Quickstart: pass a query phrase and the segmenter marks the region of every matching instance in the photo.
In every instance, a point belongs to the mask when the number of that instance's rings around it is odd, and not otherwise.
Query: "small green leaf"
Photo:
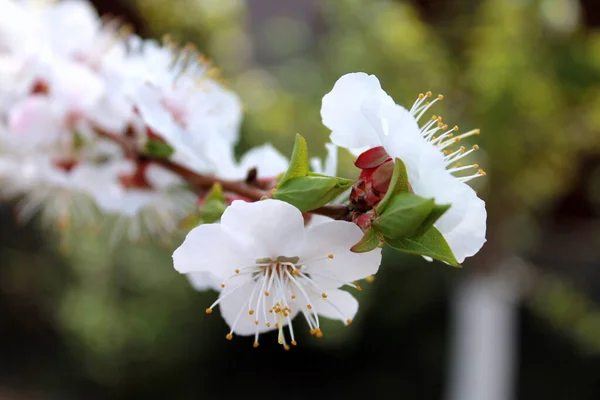
[[[217,200],[208,200],[199,207],[199,215],[202,223],[213,223],[219,221],[222,215],[226,209],[226,205],[223,201]]]
[[[432,227],[422,235],[414,238],[394,239],[385,238],[385,242],[391,247],[402,252],[430,257],[450,264],[451,266],[460,267],[448,244],[440,232],[436,229]]]
[[[145,144],[144,150],[144,154],[154,158],[168,158],[174,153],[174,149],[167,143],[160,140],[152,139],[148,139]]]
[[[218,183],[215,183],[207,195],[205,199],[205,201],[217,200],[220,201],[224,202],[224,198],[222,186]]]
[[[380,245],[380,237],[374,229],[368,229],[361,240],[353,246],[351,247],[351,251],[357,253],[361,253],[370,251],[374,249]]]
[[[447,204],[441,205],[435,204],[433,209],[429,215],[421,225],[415,233],[415,236],[419,236],[423,234],[432,227],[435,222],[450,208],[451,204]]]
[[[416,236],[419,229],[433,211],[435,204],[433,199],[426,199],[413,194],[406,193],[402,193],[396,195],[389,201],[384,213],[379,215],[372,223],[372,227],[383,234],[383,236],[394,239]]]
[[[284,181],[274,193],[273,198],[287,202],[295,206],[304,212],[313,210],[326,204],[345,191],[355,183],[351,180],[336,177],[316,176],[303,176],[301,177],[295,177]]]
[[[278,187],[287,181],[293,178],[302,177],[306,176],[309,172],[308,151],[306,140],[301,135],[296,134],[294,146],[288,169],[278,184]]]
[[[382,214],[390,201],[396,194],[405,193],[409,193],[409,184],[405,165],[400,159],[396,158],[394,162],[394,168],[391,179],[390,185],[384,197],[377,206],[377,210],[378,214]]]

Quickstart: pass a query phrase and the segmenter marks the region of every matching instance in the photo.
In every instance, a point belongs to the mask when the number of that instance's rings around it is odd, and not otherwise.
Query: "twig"
[[[224,191],[234,193],[253,201],[258,201],[265,197],[271,197],[271,191],[266,191],[249,185],[244,181],[235,181],[225,180],[212,176],[197,173],[185,167],[167,159],[154,158],[139,153],[134,142],[129,140],[123,136],[114,134],[101,129],[96,129],[98,135],[114,142],[120,145],[128,156],[139,158],[144,157],[178,175],[192,185],[199,189],[208,190],[218,183],[222,187]],[[335,219],[344,219],[349,214],[350,210],[348,206],[344,205],[326,205],[308,212],[315,214],[329,217]]]

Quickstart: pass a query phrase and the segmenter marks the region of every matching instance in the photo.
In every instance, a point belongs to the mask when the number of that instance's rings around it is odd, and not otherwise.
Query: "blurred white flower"
[[[421,196],[435,199],[438,204],[451,204],[451,208],[434,224],[446,239],[459,263],[478,252],[485,242],[486,218],[485,204],[465,182],[486,174],[475,164],[462,166],[454,165],[457,161],[478,149],[477,145],[468,151],[463,147],[452,151],[448,148],[465,138],[480,133],[475,130],[455,136],[458,127],[449,128],[442,122],[442,118],[434,116],[420,127],[418,122],[434,103],[443,99],[441,95],[429,102],[432,93],[421,94],[410,110],[394,103],[393,99],[382,89],[376,76],[360,73],[351,73],[341,77],[330,92],[324,96],[321,111],[323,123],[332,130],[331,139],[334,144],[349,149],[355,154],[381,145],[391,157],[402,159],[406,167],[410,185],[414,193]],[[467,176],[457,176],[453,174],[470,169],[477,172]]]
[[[118,240],[123,234],[131,240],[136,240],[146,236],[157,236],[177,230],[181,221],[195,205],[196,197],[185,185],[184,181],[177,175],[157,165],[147,162],[139,164],[129,160],[123,160],[105,163],[95,168],[90,168],[85,171],[84,181],[81,185],[82,189],[91,195],[101,210],[109,214],[115,214],[117,218],[113,233],[113,239]]]
[[[172,159],[198,172],[207,173],[215,173],[222,162],[222,158],[227,156],[239,138],[239,130],[242,114],[241,102],[237,96],[226,88],[214,78],[214,71],[207,62],[190,46],[178,50],[168,43],[161,47],[154,41],[143,41],[133,37],[130,41],[131,50],[128,61],[132,82],[138,82],[132,90],[132,96],[134,103],[150,133],[163,139],[176,149]]]
[[[207,272],[219,280],[222,288],[218,299],[206,312],[211,313],[216,304],[220,305],[221,314],[232,330],[225,336],[230,340],[233,334],[244,335],[254,335],[254,347],[258,346],[259,334],[274,329],[279,329],[278,341],[286,349],[290,349],[283,327],[288,326],[290,344],[296,345],[292,321],[297,314],[303,314],[312,333],[321,336],[319,316],[339,320],[346,324],[350,323],[358,308],[358,303],[349,293],[338,289],[345,285],[356,287],[353,281],[367,277],[377,272],[381,259],[381,249],[366,253],[352,253],[349,248],[363,236],[361,230],[354,224],[343,221],[330,221],[305,228],[302,213],[290,204],[276,200],[266,200],[252,203],[236,201],[226,209],[219,224],[200,225],[190,232],[183,243],[173,254],[174,268],[182,273]]]

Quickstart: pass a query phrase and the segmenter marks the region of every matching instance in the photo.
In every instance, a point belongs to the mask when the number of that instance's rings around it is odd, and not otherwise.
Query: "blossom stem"
[[[253,201],[257,201],[267,197],[271,198],[271,191],[266,191],[249,185],[244,181],[238,181],[224,180],[217,177],[198,173],[191,170],[170,160],[161,158],[153,158],[139,152],[136,147],[135,143],[126,137],[109,132],[102,129],[96,128],[98,135],[104,138],[112,141],[120,145],[128,156],[134,158],[146,158],[168,170],[178,175],[192,185],[202,190],[208,190],[218,183],[222,187],[224,191],[234,193]],[[348,206],[339,204],[330,204],[309,211],[310,213],[329,217],[335,219],[343,219],[348,215],[350,210]]]

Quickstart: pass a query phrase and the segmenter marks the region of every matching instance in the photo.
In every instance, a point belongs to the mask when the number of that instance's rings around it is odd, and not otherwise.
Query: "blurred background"
[[[194,292],[184,277],[174,272],[170,256],[180,237],[169,243],[122,244],[111,251],[107,238],[95,232],[65,232],[59,235],[40,230],[35,222],[19,226],[10,203],[0,207],[0,399],[110,399],[165,398],[173,399],[288,398],[501,400],[516,399],[598,399],[600,394],[600,2],[593,0],[302,0],[94,0],[99,11],[128,19],[140,35],[159,38],[168,32],[179,42],[193,42],[216,62],[230,86],[239,93],[247,109],[239,152],[268,141],[289,155],[296,131],[307,137],[312,156],[324,156],[328,133],[319,116],[321,98],[345,72],[362,71],[378,75],[385,90],[401,104],[410,106],[419,92],[443,93],[446,99],[431,112],[466,130],[479,127],[477,161],[489,175],[473,184],[488,204],[488,244],[459,270],[388,251],[376,280],[359,293],[361,309],[350,328],[328,322],[319,341],[306,332],[292,352],[283,352],[272,332],[256,350],[246,338],[224,339],[227,328],[217,314],[203,314],[217,294]],[[340,174],[352,175],[352,156],[343,154]]]

